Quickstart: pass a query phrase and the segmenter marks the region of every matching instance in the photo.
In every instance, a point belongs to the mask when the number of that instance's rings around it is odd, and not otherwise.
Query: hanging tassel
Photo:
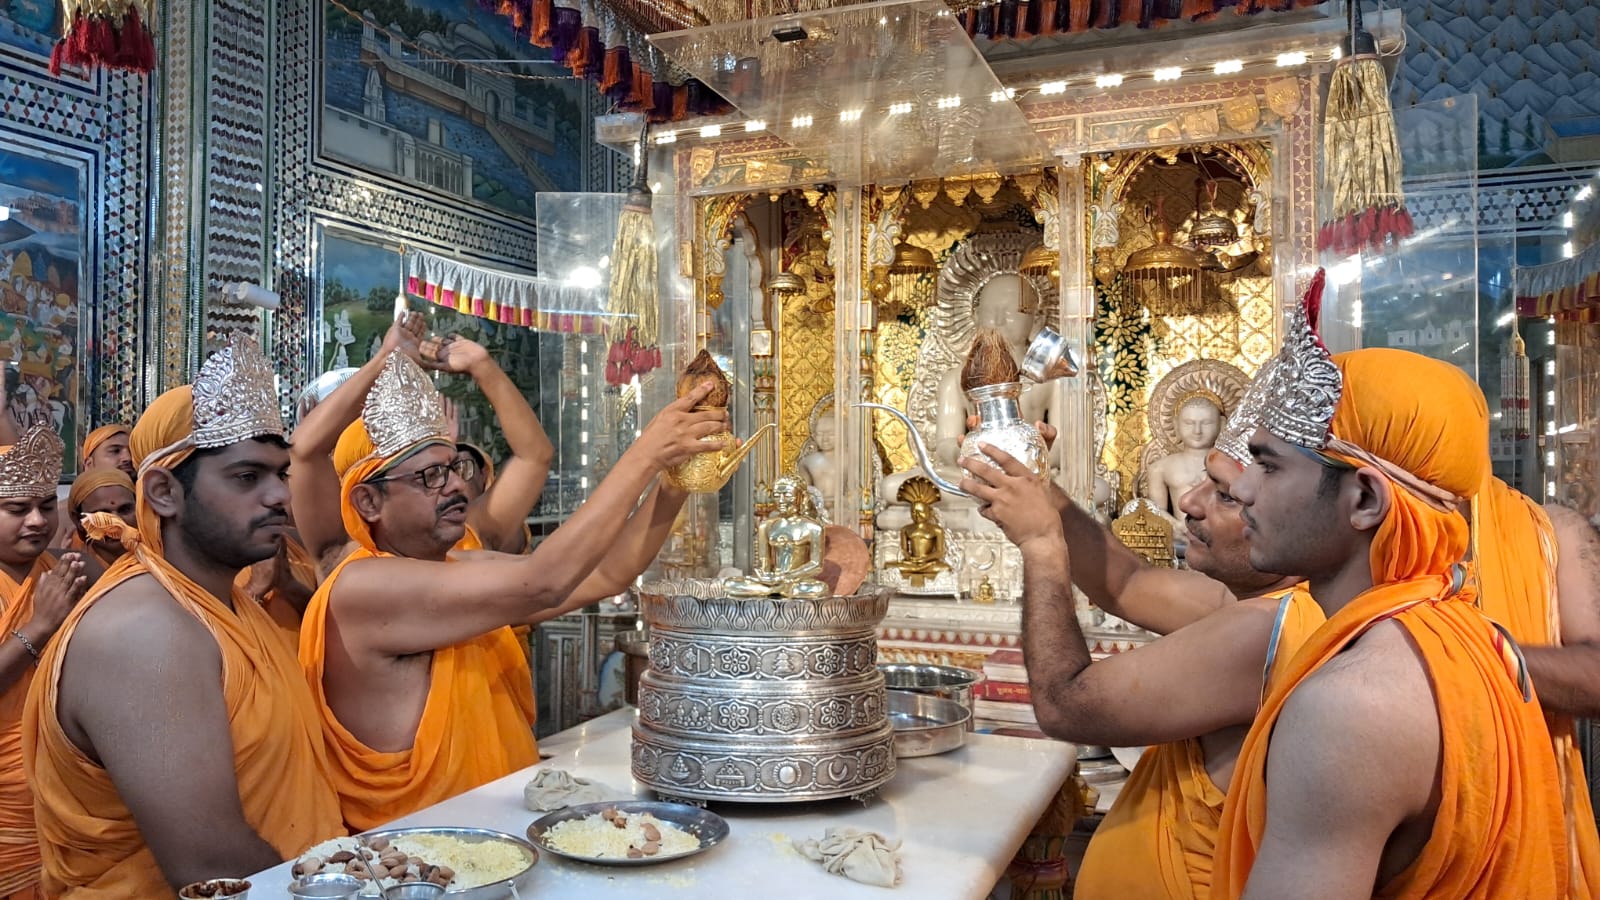
[[[624,73],[628,66],[628,55],[626,46],[614,46],[605,50],[599,89],[601,93],[614,100],[625,99],[617,95],[620,93],[625,95],[626,84]]]
[[[52,50],[50,68],[52,74],[59,75],[63,67],[69,66],[89,70],[101,68],[146,72],[152,71],[155,64],[154,41],[147,25],[148,13],[140,8],[142,0],[63,0],[63,34]]]
[[[554,0],[533,0],[532,7],[532,25],[530,39],[530,43],[537,47],[548,48],[553,45],[554,12]]]
[[[1028,0],[1027,7],[1024,15],[1023,30],[1027,36],[1040,36],[1043,25],[1043,10],[1044,0]]]
[[[641,160],[636,181],[630,188],[620,216],[617,235],[613,245],[608,302],[609,311],[613,314],[612,329],[623,321],[629,322],[633,333],[642,345],[651,346],[658,344],[657,263],[656,243],[652,215],[652,198],[648,182],[648,158],[644,148],[644,134],[640,136]]]
[[[1414,223],[1404,203],[1401,154],[1393,113],[1388,100],[1388,79],[1376,52],[1376,41],[1362,28],[1360,2],[1351,2],[1352,53],[1337,65],[1330,80],[1324,127],[1324,165],[1321,190],[1330,214],[1318,230],[1321,249],[1341,255],[1349,255],[1404,239],[1414,233]]]

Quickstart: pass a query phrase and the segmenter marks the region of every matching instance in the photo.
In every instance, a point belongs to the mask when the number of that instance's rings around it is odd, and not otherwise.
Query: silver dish
[[[513,885],[519,892],[531,890],[534,869],[539,859],[538,849],[527,841],[514,835],[488,829],[461,827],[419,827],[376,831],[364,834],[363,839],[368,842],[378,838],[392,839],[424,835],[438,835],[455,838],[467,843],[505,843],[522,850],[527,861],[526,867],[519,873],[501,881],[469,888],[450,888],[445,895],[452,900],[505,900],[512,897]]]
[[[654,801],[619,801],[585,804],[549,813],[530,824],[527,831],[528,839],[546,852],[569,859],[598,865],[621,866],[637,866],[650,865],[696,855],[722,842],[729,834],[729,826],[722,817],[707,810],[688,805]],[[623,858],[619,859],[590,857],[564,852],[547,841],[547,832],[561,822],[583,819],[610,809],[629,814],[649,814],[698,838],[700,843],[696,849],[682,853],[633,859]]]
[[[911,758],[941,754],[962,746],[972,713],[954,701],[931,695],[890,689],[888,693],[888,718],[894,729],[894,750],[896,758]]]
[[[970,713],[974,713],[973,688],[986,679],[981,673],[968,669],[950,666],[922,664],[896,663],[877,665],[878,670],[883,673],[886,687],[891,691],[908,691],[935,696],[954,701],[959,704]],[[965,730],[972,731],[972,725],[970,717]]]
[[[1027,350],[1021,365],[1021,373],[1031,381],[1042,383],[1062,377],[1070,377],[1078,374],[1079,365],[1065,339],[1051,327],[1045,326],[1035,337]]]

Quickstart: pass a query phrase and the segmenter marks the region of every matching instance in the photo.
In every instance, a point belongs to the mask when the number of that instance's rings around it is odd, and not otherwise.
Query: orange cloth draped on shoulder
[[[109,566],[122,556],[98,548],[82,539],[77,527],[82,514],[82,506],[91,494],[103,487],[122,487],[134,494],[134,484],[121,469],[113,467],[96,467],[82,472],[74,479],[69,492],[67,508],[72,528],[72,536],[67,549],[90,554],[104,566]]]
[[[1554,646],[1562,644],[1555,571],[1558,552],[1553,526],[1541,505],[1492,476],[1474,500],[1473,511],[1477,534],[1474,548],[1480,588],[1479,605],[1489,618],[1504,625],[1518,643],[1527,646]],[[1575,722],[1569,717],[1547,713],[1547,723],[1553,740],[1562,784],[1571,854],[1571,881],[1574,898],[1591,896],[1587,885],[1600,885],[1600,840],[1584,770],[1583,755],[1576,742]]]
[[[1150,747],[1143,755],[1103,822],[1097,827],[1084,856],[1073,894],[1081,900],[1120,900],[1134,897],[1173,900],[1202,900],[1210,895],[1215,847],[1225,796],[1209,775],[1199,738]],[[1280,613],[1271,660],[1289,659],[1326,618],[1302,585],[1280,596]]]
[[[144,900],[173,894],[108,772],[86,757],[65,734],[56,714],[59,682],[66,649],[82,616],[125,581],[145,575],[153,577],[183,609],[201,622],[216,639],[223,661],[222,689],[230,725],[231,747],[245,821],[286,860],[331,836],[344,833],[312,697],[297,669],[293,647],[265,613],[235,589],[230,609],[164,560],[159,519],[140,496],[137,506],[140,540],[80,602],[46,650],[24,714],[24,758],[35,793],[46,893],[69,900]],[[188,386],[164,393],[146,411],[129,438],[136,465],[181,441],[193,428],[193,403]],[[165,452],[154,464],[169,468],[182,464],[192,449]]]
[[[40,853],[35,830],[32,792],[24,775],[22,752],[23,707],[35,670],[29,665],[19,675],[16,681],[0,695],[0,898],[33,898],[40,878]],[[0,637],[14,641],[10,634],[26,624],[33,616],[33,589],[39,577],[54,568],[55,560],[49,553],[39,555],[28,576],[20,584],[0,570]]]
[[[312,598],[301,624],[300,662],[318,706],[345,818],[354,829],[372,828],[538,762],[538,751],[532,728],[536,713],[530,668],[519,643],[508,626],[433,652],[428,696],[411,749],[384,753],[367,747],[340,723],[328,703],[323,679],[330,596],[346,566],[358,561],[390,555],[376,549],[368,524],[351,508],[350,495],[356,485],[415,451],[412,447],[387,459],[376,456],[363,422],[358,420],[341,436],[334,467],[341,472],[343,513],[348,533],[361,545],[329,575]],[[482,546],[470,529],[457,549],[477,549]]]
[[[1440,803],[1428,842],[1411,865],[1377,893],[1384,898],[1564,897],[1568,890],[1567,849],[1558,772],[1539,705],[1524,698],[1515,656],[1475,604],[1475,591],[1455,564],[1465,557],[1469,542],[1467,521],[1460,512],[1444,512],[1392,481],[1391,510],[1375,534],[1370,556],[1375,586],[1338,611],[1283,668],[1245,740],[1233,777],[1219,835],[1212,897],[1233,898],[1243,894],[1264,833],[1267,801],[1266,768],[1271,734],[1292,690],[1379,621],[1393,620],[1406,630],[1428,671],[1438,709],[1441,736]],[[1487,408],[1481,391],[1456,367],[1403,351],[1362,350],[1333,357],[1344,376],[1343,394],[1333,419],[1332,434],[1458,497],[1472,497],[1488,477]],[[1368,463],[1337,453],[1328,454],[1356,466]]]
[[[94,429],[87,434],[82,445],[80,457],[80,462],[89,458],[97,448],[110,439],[118,435],[129,434],[131,430],[128,426],[118,423],[114,423]]]

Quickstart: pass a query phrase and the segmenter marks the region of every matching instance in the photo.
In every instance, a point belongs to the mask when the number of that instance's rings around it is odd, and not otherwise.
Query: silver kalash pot
[[[895,774],[892,726],[888,720],[884,677],[876,667],[876,627],[888,611],[888,591],[871,586],[853,596],[818,599],[738,599],[722,596],[718,581],[647,584],[640,594],[640,608],[649,625],[649,667],[640,679],[638,717],[633,729],[631,764],[633,777],[665,798],[683,801],[787,802],[870,797]]]
[[[979,425],[967,434],[958,453],[958,462],[971,457],[986,458],[979,447],[986,444],[1005,452],[1042,476],[1046,474],[1048,448],[1035,426],[1022,417],[1020,407],[1022,382],[1010,382],[977,388],[965,392],[976,408]],[[1021,366],[1023,376],[1037,383],[1077,374],[1078,367],[1069,347],[1057,332],[1046,326],[1032,341]],[[892,407],[874,403],[859,403],[859,407],[885,412],[905,424],[916,457],[923,470],[942,492],[966,497],[970,495],[940,475],[916,427],[905,413]]]

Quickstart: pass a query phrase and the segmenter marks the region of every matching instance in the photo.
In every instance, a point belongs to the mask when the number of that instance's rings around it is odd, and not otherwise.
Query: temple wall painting
[[[534,217],[533,195],[540,191],[573,191],[583,189],[583,91],[589,89],[513,32],[505,17],[484,11],[476,4],[434,0],[340,0],[323,6],[321,148],[323,155],[377,175],[530,219]],[[485,63],[492,60],[522,60],[516,63]]]

